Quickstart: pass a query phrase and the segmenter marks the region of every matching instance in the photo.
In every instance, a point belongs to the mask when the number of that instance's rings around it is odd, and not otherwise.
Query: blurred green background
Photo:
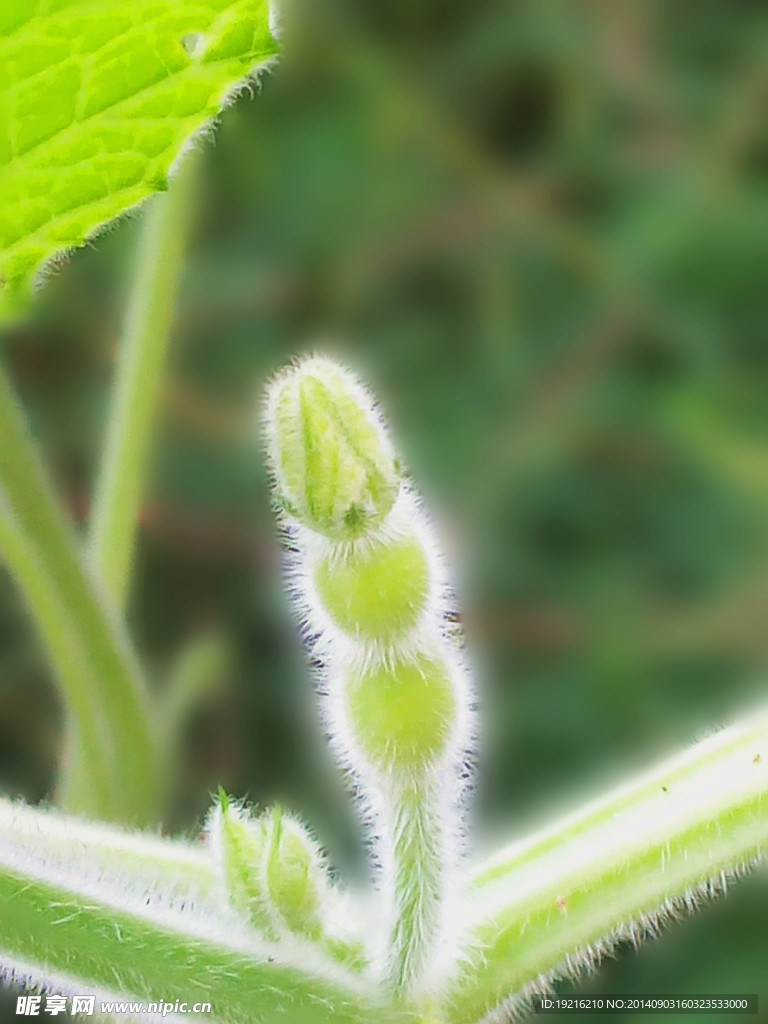
[[[279,798],[315,825],[336,864],[360,871],[360,843],[348,798],[323,744],[311,694],[311,675],[284,592],[255,409],[266,378],[295,354],[315,348],[337,354],[363,373],[381,399],[411,472],[432,510],[455,570],[467,644],[480,681],[483,734],[475,817],[479,834],[517,834],[722,724],[765,693],[768,580],[768,347],[765,342],[768,217],[765,59],[768,31],[765,5],[747,0],[483,0],[469,4],[329,0],[315,7],[295,0],[280,68],[225,112],[213,147],[206,144],[198,223],[184,276],[160,421],[153,480],[145,503],[130,616],[134,638],[159,688],[179,648],[203,630],[220,628],[232,639],[232,662],[189,719],[170,828],[194,836],[217,783],[262,804]],[[85,523],[140,213],[78,253],[42,291],[29,324],[6,338],[2,350],[68,506]],[[759,992],[768,1022],[768,884],[758,872],[719,902],[639,950],[621,949],[582,990],[606,992]],[[0,789],[35,802],[49,793],[61,740],[61,715],[54,684],[10,578],[0,577]],[[0,1005],[0,1020],[16,1019],[10,994]]]

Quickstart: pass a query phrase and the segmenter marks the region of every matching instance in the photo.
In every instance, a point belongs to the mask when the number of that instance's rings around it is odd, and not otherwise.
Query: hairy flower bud
[[[320,939],[322,930],[319,914],[327,882],[319,848],[302,825],[285,815],[278,806],[258,817],[250,815],[229,801],[224,793],[220,793],[219,805],[213,813],[209,827],[212,844],[217,853],[230,901],[258,929],[268,937],[275,939],[285,930],[314,939]]]
[[[272,938],[274,931],[273,922],[262,881],[262,864],[267,841],[264,820],[249,815],[238,806],[231,803],[225,793],[220,790],[219,801],[212,814],[208,827],[209,835],[222,872],[227,893],[232,906],[242,914],[259,930]]]
[[[394,504],[400,488],[400,477],[394,450],[369,396],[349,372],[325,358],[311,357],[292,367],[276,379],[269,394],[266,422],[278,500],[294,518],[309,528],[337,540],[355,539],[382,521]]]
[[[321,903],[321,886],[324,880],[324,875],[320,853],[316,845],[304,828],[296,821],[284,816],[276,805],[267,826],[268,844],[265,850],[265,885],[271,903],[290,931],[317,938],[320,931],[320,920],[318,914]]]

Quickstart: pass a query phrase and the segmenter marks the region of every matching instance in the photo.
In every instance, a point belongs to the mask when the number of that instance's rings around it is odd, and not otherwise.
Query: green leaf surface
[[[49,991],[95,993],[97,998],[140,1001],[210,1001],[211,1013],[188,1016],[214,1024],[409,1024],[414,1016],[377,993],[373,980],[359,977],[309,943],[293,938],[285,942],[268,942],[233,916],[219,889],[219,877],[207,848],[121,829],[0,799],[0,975],[40,985]]]
[[[474,1024],[506,1002],[510,1011],[534,991],[542,991],[552,978],[575,978],[622,940],[634,941],[657,932],[663,923],[697,907],[703,899],[725,891],[729,883],[768,851],[768,708],[762,707],[731,727],[698,742],[693,748],[529,839],[504,848],[475,869],[466,914],[473,919],[465,943],[470,952],[446,1000],[445,1019],[451,1024]]]
[[[0,7],[0,163],[0,274],[4,280],[0,310],[16,307],[24,300],[33,274],[69,247],[80,245],[102,225],[166,185],[168,173],[188,139],[218,112],[229,94],[253,69],[274,54],[276,47],[269,30],[267,0],[131,0],[9,0]]]
[[[49,807],[31,807],[0,796],[0,862],[10,854],[25,864],[69,865],[81,881],[97,879],[129,893],[160,891],[170,897],[180,892],[187,894],[198,907],[215,908],[221,903],[220,883],[216,865],[207,848],[201,844],[159,836],[150,832],[130,831],[100,822],[91,822],[81,817],[61,813]]]
[[[324,969],[300,951],[284,961],[278,947],[226,940],[215,933],[208,938],[200,924],[188,933],[183,928],[183,914],[167,915],[168,923],[156,922],[23,873],[11,871],[0,863],[0,904],[3,914],[3,933],[0,939],[0,967],[11,975],[44,983],[50,978],[56,991],[91,991],[110,999],[208,1001],[212,1007],[210,1015],[190,1015],[190,1019],[207,1020],[217,1024],[363,1024],[407,1024],[413,1017],[365,993],[364,986],[332,964]]]

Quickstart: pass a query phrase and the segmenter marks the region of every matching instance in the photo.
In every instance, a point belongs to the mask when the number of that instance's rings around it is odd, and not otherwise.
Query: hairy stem
[[[405,988],[425,967],[424,961],[431,951],[440,927],[445,884],[443,823],[435,804],[435,793],[428,791],[417,794],[408,791],[390,798],[394,825],[391,891],[384,894],[395,903],[389,943],[391,952],[390,975],[397,989]]]
[[[550,977],[579,973],[620,939],[651,933],[664,918],[696,906],[704,896],[725,889],[728,879],[768,849],[768,708],[696,745],[690,751],[531,839],[504,849],[475,869],[468,898],[467,960],[444,1004],[449,1024],[472,1024],[517,992],[545,985]]]
[[[31,808],[0,798],[0,974],[48,986],[57,992],[84,993],[122,1000],[212,1002],[212,1012],[203,1019],[224,1024],[249,1024],[256,1019],[267,1024],[404,1024],[411,1019],[370,992],[370,985],[321,953],[314,944],[293,940],[285,946],[269,941],[234,917],[221,889],[221,879],[209,848],[86,821],[63,814]]]
[[[0,492],[5,498],[0,514],[5,522],[3,552],[20,584],[45,642],[76,729],[75,743],[84,741],[91,728],[86,719],[91,716],[99,722],[102,757],[87,770],[92,781],[103,771],[111,781],[109,798],[91,792],[84,776],[83,756],[76,752],[64,768],[59,780],[69,809],[142,824],[154,819],[159,802],[156,747],[151,733],[144,681],[123,624],[110,601],[84,567],[74,530],[60,507],[6,375],[0,369]],[[58,632],[64,639],[53,639],[53,615],[59,616]],[[65,641],[76,650],[71,660],[62,652]],[[70,769],[79,776],[71,787],[66,776]]]
[[[196,175],[194,166],[185,166],[167,192],[155,197],[148,211],[137,255],[136,273],[128,308],[118,363],[101,466],[94,497],[94,512],[91,529],[91,554],[108,590],[118,607],[124,606],[129,586],[139,507],[146,474],[152,427],[159,395],[175,302],[194,200]]]

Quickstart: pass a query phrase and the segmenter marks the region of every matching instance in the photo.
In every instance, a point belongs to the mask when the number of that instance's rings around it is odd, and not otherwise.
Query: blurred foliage
[[[208,627],[232,636],[233,663],[189,721],[172,828],[193,834],[216,783],[261,804],[278,798],[317,827],[336,865],[360,863],[353,813],[323,745],[310,694],[310,673],[282,587],[255,409],[265,379],[294,354],[315,347],[338,355],[363,372],[380,396],[454,564],[468,645],[479,675],[484,729],[476,816],[481,829],[518,832],[699,736],[765,692],[768,578],[768,350],[764,337],[768,218],[765,60],[768,36],[764,5],[743,0],[483,0],[476,4],[330,2],[310,8],[295,0],[280,70],[229,109],[205,158],[207,174],[175,328],[153,483],[145,505],[131,612],[131,629],[160,687],[182,643]],[[73,259],[41,294],[32,322],[6,340],[4,353],[73,514],[85,522],[137,223],[134,217]],[[768,887],[758,874],[732,895],[638,952],[626,950],[587,984],[595,991],[757,991],[766,999]],[[55,689],[9,580],[0,587],[0,779],[3,789],[39,801],[50,788],[60,736]]]

